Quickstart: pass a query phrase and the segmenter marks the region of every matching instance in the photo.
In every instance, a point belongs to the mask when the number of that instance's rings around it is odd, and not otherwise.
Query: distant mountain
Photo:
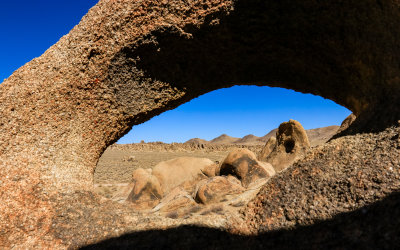
[[[251,144],[251,145],[264,144],[264,142],[259,139],[261,138],[254,135],[250,134],[245,136],[244,137],[233,142],[235,144],[240,144],[244,145]]]
[[[278,132],[278,128],[275,128],[265,135],[259,138],[260,141],[266,143],[270,137],[274,136],[275,138],[276,134],[277,130]]]
[[[236,141],[242,138],[237,138],[229,136],[225,134],[220,135],[219,137],[215,138],[209,142],[212,144],[232,144]]]
[[[210,143],[206,140],[199,138],[194,138],[192,139],[191,139],[185,142],[185,143],[190,144],[206,144]]]
[[[271,136],[276,136],[277,128],[272,130],[264,136],[260,137],[251,134],[247,135],[242,138],[238,138],[232,137],[226,134],[223,134],[209,141],[203,140],[205,139],[195,138],[191,139],[184,143],[199,144],[226,144],[249,145],[261,145],[266,143]],[[318,128],[314,129],[306,130],[311,146],[321,145],[331,138],[336,133],[340,126],[329,126],[327,127]]]

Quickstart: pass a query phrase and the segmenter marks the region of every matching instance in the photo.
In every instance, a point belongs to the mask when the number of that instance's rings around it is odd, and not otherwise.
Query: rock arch
[[[2,200],[11,202],[18,197],[25,197],[27,203],[36,201],[41,194],[56,190],[63,192],[91,189],[94,169],[98,159],[107,146],[116,141],[133,126],[206,92],[238,84],[253,84],[284,87],[329,98],[353,111],[359,117],[353,127],[357,131],[381,129],[399,120],[400,66],[400,4],[398,0],[298,1],[232,0],[160,1],[156,0],[128,1],[100,0],[73,30],[43,54],[22,67],[0,85],[0,170],[3,186],[12,190],[15,195],[1,196]],[[28,190],[37,190],[37,195]]]
[[[82,183],[91,183],[92,173],[98,158],[105,148],[129,130],[132,125],[139,124],[164,111],[209,91],[238,84],[253,84],[284,87],[329,98],[353,111],[359,118],[358,129],[364,130],[382,127],[398,119],[398,97],[400,81],[399,71],[400,59],[399,34],[400,14],[398,1],[348,1],[340,4],[334,1],[319,3],[312,1],[263,1],[259,0],[239,1],[193,1],[189,3],[181,1],[141,1],[100,1],[68,35],[64,37],[41,56],[19,69],[1,85],[1,133],[6,142],[0,146],[5,157],[22,153],[34,154],[47,179],[56,186],[86,188]]]

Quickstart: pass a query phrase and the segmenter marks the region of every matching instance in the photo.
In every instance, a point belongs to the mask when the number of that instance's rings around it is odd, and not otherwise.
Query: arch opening
[[[171,109],[198,96],[217,89],[238,85],[251,85],[281,87],[305,93],[310,93],[330,99],[354,112],[359,118],[355,123],[352,132],[383,128],[389,122],[397,121],[394,114],[388,115],[384,109],[378,111],[376,106],[392,106],[399,101],[395,98],[387,101],[387,93],[398,93],[386,85],[378,91],[368,87],[384,80],[378,71],[383,69],[371,63],[370,46],[376,47],[376,36],[387,37],[391,34],[370,34],[374,27],[352,23],[346,23],[349,27],[345,34],[333,31],[342,30],[342,11],[365,9],[362,4],[355,1],[348,2],[336,12],[327,14],[320,9],[330,9],[332,3],[320,3],[323,7],[307,1],[290,3],[290,8],[285,4],[254,0],[252,1],[237,1],[233,10],[228,13],[223,10],[207,15],[201,25],[188,24],[182,27],[167,25],[160,27],[141,39],[123,48],[114,57],[108,72],[108,80],[125,112],[133,115],[135,120],[130,121],[131,125],[139,124],[164,111]],[[370,36],[362,38],[365,46],[360,47],[358,34],[350,31],[361,29]],[[137,100],[148,106],[153,106],[150,111],[137,113]],[[145,99],[137,95],[137,84],[148,89]],[[373,55],[378,62],[388,51],[383,50]]]
[[[132,173],[138,168],[152,169],[161,162],[167,161],[180,157],[195,157],[208,158],[215,162],[221,163],[229,152],[237,147],[246,148],[258,155],[270,137],[274,136],[280,123],[293,119],[301,121],[307,132],[313,147],[322,144],[334,135],[342,120],[349,114],[348,110],[330,101],[317,96],[299,93],[291,90],[276,88],[252,86],[237,86],[210,92],[161,115],[143,124],[136,126],[121,140],[107,149],[100,159],[95,171],[94,181],[96,192],[108,198],[112,198],[125,186],[132,180]],[[287,153],[291,153],[295,147],[294,141],[287,140],[284,145]],[[145,136],[135,136],[141,133]],[[121,199],[120,195],[115,199]]]
[[[284,145],[286,153],[291,153],[293,150],[295,146],[295,141],[291,139],[287,140],[284,143]]]

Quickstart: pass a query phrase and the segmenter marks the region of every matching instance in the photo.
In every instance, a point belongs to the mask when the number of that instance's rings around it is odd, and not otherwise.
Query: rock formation
[[[353,113],[351,114],[347,117],[346,118],[341,124],[340,128],[338,129],[337,134],[339,134],[344,131],[348,129],[352,123],[356,120],[356,117]]]
[[[136,209],[148,209],[152,208],[159,203],[159,201],[163,196],[164,192],[161,187],[159,180],[148,171],[142,169],[138,169],[133,172],[132,177],[133,183],[133,187],[126,200],[133,203]]]
[[[202,172],[205,176],[210,177],[218,176],[220,173],[220,168],[219,164],[215,164],[217,163],[210,165],[209,165],[202,169]]]
[[[274,137],[270,137],[263,148],[262,149],[259,153],[257,157],[257,159],[261,161],[265,161],[266,159],[274,149],[277,143],[276,138]]]
[[[2,187],[0,197],[0,228],[3,233],[0,240],[4,246],[17,248],[34,245],[39,248],[69,246],[74,242],[90,242],[98,238],[112,235],[110,228],[89,231],[92,238],[77,238],[84,234],[76,233],[68,239],[58,232],[65,223],[56,224],[67,211],[80,210],[83,206],[67,203],[78,195],[82,204],[91,196],[81,194],[93,190],[93,173],[100,156],[105,149],[136,125],[209,91],[238,84],[254,84],[284,87],[328,98],[350,109],[358,117],[352,127],[357,131],[380,131],[400,120],[400,70],[400,32],[400,9],[398,0],[368,1],[351,0],[338,3],[334,1],[281,1],[247,0],[158,1],[154,0],[134,1],[118,1],[100,0],[71,32],[44,53],[16,71],[0,85],[0,177]],[[76,224],[82,225],[98,215],[94,213]],[[104,212],[103,218],[110,215]]]
[[[164,193],[168,193],[174,188],[185,182],[189,184],[196,182],[200,179],[206,177],[203,173],[207,167],[214,165],[214,162],[210,160],[205,158],[185,157],[180,157],[170,160],[161,162],[154,167],[152,174],[159,180],[162,189]]]
[[[203,204],[207,204],[219,202],[229,195],[236,195],[244,192],[255,185],[258,185],[260,180],[264,182],[276,173],[270,164],[258,161],[253,153],[247,149],[236,149],[229,153],[221,165],[214,163],[210,160],[205,158],[185,157],[181,157],[166,161],[161,162],[152,169],[144,169],[140,168],[135,170],[132,175],[132,183],[126,186],[113,197],[113,200],[120,201],[125,194],[126,201],[131,203],[136,210],[144,210],[152,209],[152,211],[171,212],[175,210],[186,209],[199,203]],[[127,192],[130,187],[131,191]]]
[[[238,178],[241,182],[244,187],[248,187],[251,183],[261,178],[267,178],[272,176],[276,173],[274,169],[270,164],[257,161],[255,154],[247,149],[236,149],[229,153],[228,155],[222,163],[220,169],[220,175],[232,175]]]
[[[153,211],[168,212],[175,212],[179,210],[179,209],[186,208],[193,206],[197,204],[189,193],[181,187],[177,187],[173,189],[173,190],[160,200],[160,202],[157,206],[153,208]]]
[[[389,192],[398,197],[398,191],[400,187],[400,128],[396,127],[377,134],[367,133],[343,137],[332,141],[322,147],[318,147],[285,171],[276,175],[263,187],[257,198],[250,203],[247,207],[248,222],[251,228],[261,232],[285,228],[292,230],[296,226],[299,234],[302,226],[307,226],[325,221],[334,226],[324,226],[318,229],[314,228],[307,232],[312,235],[308,241],[315,244],[322,243],[326,237],[330,237],[335,245],[350,246],[354,241],[356,245],[364,244],[368,249],[376,240],[375,235],[394,235],[398,233],[398,227],[392,225],[400,225],[400,220],[391,216],[387,213],[384,217],[389,216],[387,225],[381,222],[381,218],[374,218],[378,213],[370,211],[375,207],[366,205],[384,199],[391,200]],[[378,243],[393,247],[400,241],[397,236],[382,240]],[[388,210],[400,211],[390,202],[385,202],[381,204],[377,203],[375,209],[385,211],[385,204],[392,207]],[[365,216],[344,213],[357,210]],[[363,235],[363,239],[354,240],[354,234]],[[369,217],[374,217],[373,222],[365,220]],[[365,235],[370,235],[373,239],[364,238]],[[323,230],[324,234],[319,234],[317,230]],[[284,202],[273,202],[280,199]],[[268,206],[262,206],[258,204],[268,204]],[[340,229],[339,234],[334,232]],[[345,241],[340,243],[339,238]],[[311,244],[305,242],[301,244]]]
[[[294,120],[290,120],[289,122],[285,122],[280,125],[277,132],[276,137],[276,144],[272,151],[265,157],[261,159],[270,163],[274,168],[277,172],[281,171],[289,166],[294,162],[304,156],[307,151],[309,150],[310,146],[307,135],[304,129],[300,123]],[[271,147],[272,140],[269,145],[268,141],[263,151],[267,152]]]
[[[232,194],[239,194],[245,190],[240,184],[240,182],[231,181],[228,177],[224,176],[217,176],[209,179],[201,183],[200,184],[196,193],[196,201],[204,204],[208,204],[214,202],[220,201],[222,199],[227,195]]]

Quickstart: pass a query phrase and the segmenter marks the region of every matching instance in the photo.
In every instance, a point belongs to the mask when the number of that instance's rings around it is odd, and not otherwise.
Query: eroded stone
[[[153,207],[158,204],[163,195],[163,192],[159,180],[154,176],[144,169],[139,168],[134,171],[132,175],[132,180],[134,184],[132,189],[126,200],[127,201],[133,203],[137,209],[149,209]]]
[[[260,163],[256,158],[255,154],[247,149],[236,149],[231,152],[228,155],[222,163],[220,170],[220,175],[232,175],[237,177],[241,182],[244,187],[248,187],[251,183],[261,178],[268,178],[274,175],[275,171],[273,167],[268,164]]]
[[[265,161],[271,164],[277,172],[281,171],[288,167],[294,162],[304,156],[307,151],[309,150],[310,146],[307,135],[303,127],[299,122],[294,120],[290,120],[289,122],[285,122],[280,125],[277,132],[276,137],[276,145],[272,151],[265,159]]]
[[[161,185],[161,187],[164,193],[168,193],[174,188],[186,182],[186,186],[190,186],[198,180],[205,177],[203,170],[209,166],[214,164],[214,162],[210,160],[205,158],[185,157],[180,157],[170,160],[161,162],[156,165],[153,169],[152,174],[157,177]]]
[[[180,209],[186,209],[196,205],[198,203],[196,203],[191,195],[181,187],[176,187],[169,193],[164,197],[162,198],[160,202],[152,211],[169,212],[176,211]]]
[[[195,199],[197,201],[204,204],[207,204],[219,201],[227,195],[232,194],[238,194],[244,191],[244,189],[241,185],[236,182],[231,181],[231,179],[225,176],[217,176],[209,179],[199,184],[199,187],[196,194]]]

